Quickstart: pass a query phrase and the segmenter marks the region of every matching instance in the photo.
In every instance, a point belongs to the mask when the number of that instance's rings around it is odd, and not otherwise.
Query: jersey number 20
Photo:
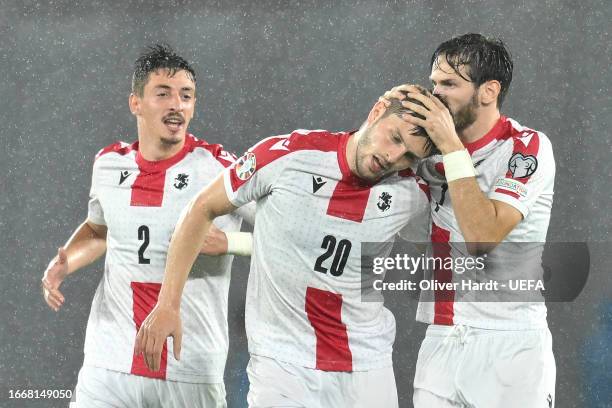
[[[333,255],[333,259],[329,271],[334,276],[338,276],[342,275],[345,266],[352,246],[351,242],[349,240],[343,239],[338,242],[334,236],[330,235],[326,235],[323,239],[322,246],[320,247],[327,250],[322,255],[317,258],[314,268],[315,271],[323,273],[327,273],[329,269],[323,266],[323,262]]]

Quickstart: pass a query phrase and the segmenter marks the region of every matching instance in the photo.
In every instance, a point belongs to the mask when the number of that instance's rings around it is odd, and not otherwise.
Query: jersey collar
[[[137,151],[136,156],[136,162],[140,170],[150,173],[163,172],[183,159],[189,151],[194,141],[193,135],[186,133],[184,145],[181,150],[169,158],[157,161],[150,161],[145,159],[142,155],[139,149],[139,142],[134,143],[134,149]]]
[[[482,137],[471,143],[464,143],[464,145],[468,151],[470,155],[476,151],[487,145],[492,141],[499,139],[503,135],[505,126],[507,119],[505,116],[501,115],[499,119],[492,129]]]

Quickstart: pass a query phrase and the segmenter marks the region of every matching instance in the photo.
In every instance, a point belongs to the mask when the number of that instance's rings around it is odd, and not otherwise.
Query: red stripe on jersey
[[[243,157],[250,153],[255,156],[255,167],[253,173],[244,179],[239,178],[236,173],[236,167],[240,165],[242,158],[238,159],[235,166],[230,170],[230,180],[233,192],[243,185],[255,173],[265,166],[282,157],[290,153],[303,150],[313,150],[325,152],[337,151],[339,142],[344,137],[348,137],[349,133],[333,133],[326,131],[295,131],[288,135],[276,136],[267,138],[261,141],[250,149]]]
[[[192,134],[187,135],[190,145],[189,152],[193,152],[197,148],[202,148],[208,150],[215,159],[226,168],[233,164],[237,157],[233,154],[224,150],[222,144],[210,144],[204,140],[195,138]]]
[[[346,176],[338,182],[330,199],[327,210],[328,215],[356,222],[361,223],[368,203],[371,187],[356,184],[351,180],[346,180]]]
[[[161,284],[155,283],[131,282],[131,286],[133,293],[133,317],[137,332],[139,330],[143,322],[149,314],[157,302],[159,292],[161,288]],[[149,370],[145,363],[143,354],[133,355],[132,365],[130,373],[151,378],[166,379],[167,359],[168,350],[167,349],[167,341],[165,341],[162,350],[161,357],[160,370],[156,372]]]
[[[494,190],[497,193],[502,193],[506,195],[510,196],[516,199],[519,199],[520,196],[517,193],[505,190],[505,189],[498,188]]]
[[[108,153],[112,153],[113,152],[121,155],[125,155],[134,150],[138,148],[138,141],[130,145],[121,142],[117,142],[102,149],[96,154],[95,159],[96,160],[102,156]]]
[[[352,173],[346,160],[346,148],[350,134],[346,133],[340,138],[337,153],[338,162],[342,175],[342,179],[337,183],[328,205],[327,214],[332,216],[357,222],[362,222],[370,194],[371,184],[366,181],[359,178]]]
[[[349,346],[346,325],[341,322],[342,295],[310,287],[306,290],[305,309],[309,320],[315,332],[316,340],[316,368],[325,371],[352,371],[352,354]]]
[[[136,156],[136,162],[139,169],[139,173],[131,187],[131,206],[157,207],[161,207],[163,202],[166,170],[180,161],[186,156],[188,152],[193,151],[193,146],[196,140],[192,135],[188,134],[185,138],[183,148],[173,156],[167,159],[155,161],[146,160],[138,149]]]
[[[161,207],[163,200],[165,180],[166,171],[161,172],[149,173],[141,169],[139,173],[131,187],[131,200],[130,205],[133,206],[156,207]]]
[[[497,122],[489,132],[479,139],[471,143],[464,143],[464,145],[468,151],[470,155],[476,151],[487,145],[492,141],[498,139],[502,139],[507,137],[509,122],[506,117],[502,115]]]
[[[432,228],[431,239],[433,246],[433,255],[436,261],[434,271],[434,280],[442,284],[448,283],[452,283],[452,269],[445,268],[446,264],[445,260],[450,258],[451,254],[451,247],[449,243],[450,239],[450,232],[432,223]],[[434,324],[449,325],[453,325],[454,309],[454,304],[455,290],[444,290],[434,289],[434,296],[435,301],[434,308]],[[439,262],[438,259],[441,260],[441,268],[436,267]]]

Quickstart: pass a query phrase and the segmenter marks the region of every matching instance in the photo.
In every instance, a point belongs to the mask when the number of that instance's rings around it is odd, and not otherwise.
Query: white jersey
[[[172,350],[172,338],[168,339],[162,350],[161,371],[153,372],[147,369],[142,354],[134,357],[134,347],[137,331],[156,303],[164,273],[169,242],[176,223],[182,210],[193,197],[234,161],[234,157],[223,150],[221,145],[210,144],[186,134],[185,146],[179,153],[166,160],[151,162],[144,159],[138,150],[138,142],[131,145],[119,142],[99,151],[94,164],[88,218],[93,223],[107,226],[107,248],[104,273],[95,294],[87,327],[84,364],[142,376],[194,383],[209,383],[222,382],[228,347],[227,302],[232,257],[199,257],[187,280],[182,298],[181,315],[184,329],[180,362],[168,355]],[[232,214],[217,219],[215,225],[227,231],[240,230],[241,218]]]
[[[361,271],[361,242],[381,242],[383,247],[392,245],[396,235],[409,222],[412,236],[426,239],[429,231],[429,202],[412,170],[394,174],[374,184],[369,184],[351,174],[346,159],[346,145],[350,134],[321,131],[296,131],[289,135],[268,138],[257,144],[224,173],[225,188],[230,201],[238,207],[252,200],[257,200],[257,221],[254,228],[254,241],[246,304],[246,327],[250,353],[305,367],[329,371],[362,371],[390,366],[395,330],[394,316],[379,302],[362,302],[361,297],[362,280]]]
[[[484,276],[500,281],[519,279],[542,279],[541,255],[549,222],[553,198],[555,164],[550,140],[542,133],[522,126],[513,120],[502,116],[492,130],[476,142],[466,145],[477,172],[476,179],[482,191],[491,199],[501,201],[515,207],[524,218],[488,256]],[[537,291],[537,301],[525,301],[521,298],[511,302],[470,302],[470,296],[478,297],[474,292],[457,301],[456,293],[451,290],[422,291],[417,313],[417,320],[429,323],[449,325],[458,324],[491,329],[531,329],[547,327],[545,303]],[[418,173],[429,183],[432,201],[432,242],[438,257],[462,257],[467,255],[464,238],[458,225],[447,188],[442,157],[438,155],[423,161],[419,167]],[[457,282],[462,277],[450,269],[441,268],[427,273],[426,279],[434,279],[440,282]],[[505,300],[514,299],[510,289],[501,290],[506,292],[500,297]],[[538,245],[516,243],[543,243]]]

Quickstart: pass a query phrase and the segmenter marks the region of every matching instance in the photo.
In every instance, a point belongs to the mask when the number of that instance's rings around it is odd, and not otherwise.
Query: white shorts
[[[223,383],[187,383],[143,377],[92,366],[83,366],[79,372],[74,401],[70,403],[70,408],[124,408],[182,408],[186,407],[203,408],[226,408],[225,388]]]
[[[297,366],[261,356],[251,355],[247,369],[250,385],[247,399],[250,408],[296,407],[311,408],[373,408],[398,408],[398,400],[393,367],[357,372],[332,372],[313,369]]]
[[[415,408],[444,408],[449,407],[492,408],[550,408],[554,407],[555,395],[556,368],[552,348],[552,337],[548,329],[511,331],[481,329],[458,325],[454,326],[430,325],[419,352],[414,383],[414,393],[413,400]]]

